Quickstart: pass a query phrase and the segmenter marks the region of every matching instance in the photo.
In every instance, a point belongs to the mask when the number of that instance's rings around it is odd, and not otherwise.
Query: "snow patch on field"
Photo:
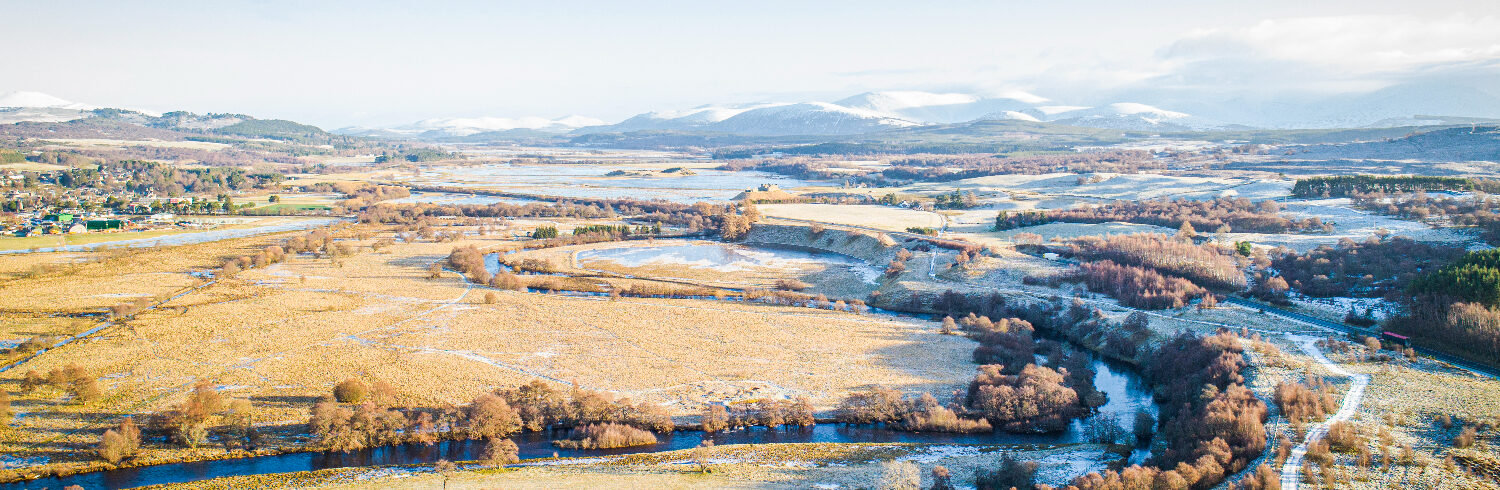
[[[370,480],[384,478],[404,478],[412,476],[419,472],[404,468],[377,468],[363,472],[355,477],[358,480]]]
[[[897,459],[901,461],[910,461],[918,463],[927,464],[933,463],[946,458],[963,457],[976,456],[980,454],[980,447],[976,446],[956,445],[944,445],[940,446],[928,446],[925,451],[919,453],[909,454]]]
[[[1102,449],[1064,452],[1049,455],[1037,461],[1039,465],[1037,475],[1037,483],[1060,487],[1065,485],[1076,477],[1106,469],[1107,452]]]
[[[561,459],[521,463],[514,466],[560,466],[583,465],[597,464],[610,461],[610,458],[575,458],[573,459]]]

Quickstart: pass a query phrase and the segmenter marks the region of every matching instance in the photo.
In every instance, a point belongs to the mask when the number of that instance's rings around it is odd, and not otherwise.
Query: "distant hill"
[[[1500,163],[1500,125],[1493,124],[1485,126],[1477,125],[1454,127],[1410,134],[1406,136],[1379,141],[1306,146],[1292,156],[1301,159],[1327,159],[1412,160],[1446,162],[1459,162],[1480,161]]]

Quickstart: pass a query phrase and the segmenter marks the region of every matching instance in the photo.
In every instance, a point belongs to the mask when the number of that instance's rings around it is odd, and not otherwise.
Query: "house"
[[[75,215],[68,213],[58,213],[54,214],[48,214],[43,217],[43,221],[49,221],[59,223],[67,223],[73,221]]]
[[[117,230],[122,228],[123,224],[122,220],[116,219],[93,219],[85,222],[87,230],[102,230],[113,229]]]

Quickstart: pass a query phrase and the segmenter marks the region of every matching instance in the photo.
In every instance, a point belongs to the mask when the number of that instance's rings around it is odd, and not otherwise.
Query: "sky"
[[[733,102],[835,100],[864,91],[900,89],[978,93],[1024,90],[1070,104],[1094,104],[1152,89],[1238,98],[1290,93],[1359,93],[1416,80],[1463,80],[1500,94],[1500,2],[1489,0],[1236,1],[996,1],[720,2],[706,1],[520,2],[246,1],[0,1],[0,18],[13,20],[0,33],[0,91],[37,91],[92,105],[160,111],[231,112],[301,121],[326,127],[394,125],[432,117],[585,115],[613,122],[641,112]]]

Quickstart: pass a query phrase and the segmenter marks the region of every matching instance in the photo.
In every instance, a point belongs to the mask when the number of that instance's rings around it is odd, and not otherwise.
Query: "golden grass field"
[[[451,272],[429,280],[425,268],[456,246],[504,247],[507,240],[483,237],[455,243],[399,243],[383,250],[334,259],[303,256],[208,284],[188,274],[277,241],[280,237],[260,237],[129,253],[47,254],[0,258],[0,272],[9,274],[0,308],[20,317],[6,324],[2,338],[21,339],[41,333],[74,334],[96,325],[98,319],[58,321],[48,314],[95,312],[136,295],[161,299],[187,292],[78,342],[48,352],[0,376],[15,397],[18,419],[0,438],[0,451],[20,461],[65,463],[78,468],[101,464],[88,452],[100,432],[122,416],[161,410],[182,399],[196,381],[210,381],[227,397],[248,399],[257,405],[259,424],[281,427],[304,422],[309,405],[343,378],[389,381],[399,389],[402,405],[464,403],[480,392],[540,379],[609,391],[639,401],[663,404],[679,415],[697,414],[707,402],[805,396],[825,410],[848,392],[879,384],[907,391],[949,392],[972,376],[969,339],[936,334],[935,324],[887,319],[825,310],[717,301],[589,298],[499,291],[496,304],[485,304],[485,293]],[[26,370],[43,372],[75,362],[99,376],[105,399],[86,405],[69,404],[55,388],[21,396],[13,388]],[[220,448],[154,450],[142,462],[222,456]],[[89,260],[32,276],[29,263]],[[297,441],[277,439],[266,450],[287,449]]]

